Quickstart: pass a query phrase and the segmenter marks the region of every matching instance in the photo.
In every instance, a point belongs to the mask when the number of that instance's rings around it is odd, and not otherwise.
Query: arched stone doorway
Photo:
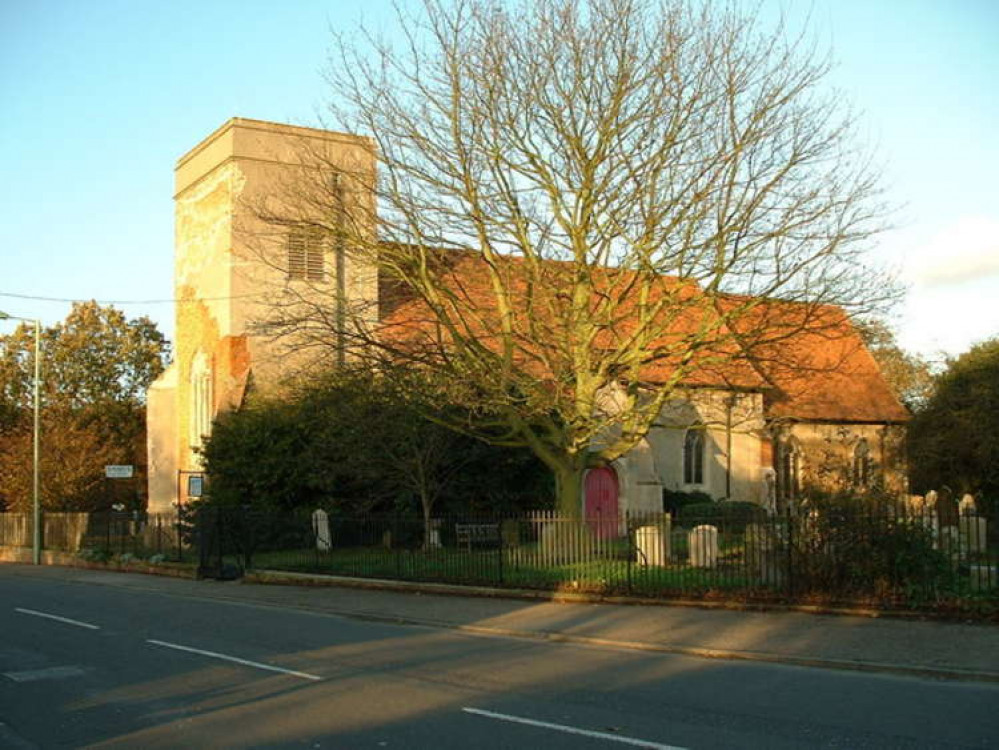
[[[598,538],[608,538],[617,536],[619,517],[618,491],[619,487],[616,473],[612,467],[599,467],[587,471],[584,484],[584,511],[586,519]]]

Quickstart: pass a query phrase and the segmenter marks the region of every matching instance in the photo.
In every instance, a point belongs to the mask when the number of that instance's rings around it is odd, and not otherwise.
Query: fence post
[[[178,503],[177,510],[177,514],[175,528],[176,532],[177,550],[177,558],[178,562],[183,562],[182,531],[182,524],[181,507]]]
[[[498,549],[498,580],[500,585],[502,585],[504,581],[503,559],[504,553],[504,547],[502,519],[497,521],[497,533],[499,537],[497,551]]]
[[[793,599],[794,595],[794,556],[793,552],[794,538],[793,520],[791,502],[789,501],[786,508],[787,532],[787,589],[788,597]]]
[[[631,595],[633,591],[633,584],[632,580],[633,570],[633,556],[638,553],[632,547],[631,526],[632,528],[630,510],[625,510],[625,534],[627,555],[626,564],[626,589],[628,594]]]
[[[401,551],[398,542],[399,525],[397,512],[393,517],[392,528],[392,532],[390,536],[390,544],[392,545],[394,552],[396,575],[396,579],[401,579]]]
[[[320,554],[318,541],[319,537],[319,524],[315,514],[318,511],[313,511],[309,518],[310,527],[312,531],[311,538],[314,551],[315,567],[315,571],[319,573],[321,566]]]

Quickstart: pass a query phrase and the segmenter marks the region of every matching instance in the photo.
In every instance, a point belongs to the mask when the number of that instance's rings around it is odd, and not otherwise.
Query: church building
[[[272,290],[297,281],[308,281],[308,289],[365,304],[373,317],[379,315],[379,279],[376,271],[319,241],[299,223],[275,224],[261,219],[268,201],[280,200],[281,190],[309,168],[301,154],[320,154],[325,164],[340,165],[373,181],[377,162],[372,140],[359,136],[234,117],[177,160],[175,171],[175,278],[176,317],[174,361],[148,391],[149,512],[164,512],[190,499],[202,470],[198,451],[219,412],[240,407],[249,388],[271,388],[309,352],[306,346],[290,351],[258,328],[266,308],[280,303]],[[661,511],[664,491],[703,492],[714,498],[751,501],[777,509],[795,501],[809,488],[905,491],[906,476],[904,441],[908,412],[894,396],[859,335],[840,310],[831,309],[836,335],[803,332],[784,346],[801,366],[786,369],[768,361],[754,361],[735,378],[703,377],[683,383],[643,442],[611,467],[595,471],[586,486],[605,503],[609,485],[613,509]],[[374,197],[354,191],[339,198],[343,211],[359,200],[371,208]],[[279,262],[265,262],[258,243],[280,248]]]

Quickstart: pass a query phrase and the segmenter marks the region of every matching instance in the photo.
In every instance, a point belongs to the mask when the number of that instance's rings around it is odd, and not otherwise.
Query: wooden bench
[[[458,546],[465,546],[469,553],[473,546],[498,546],[501,542],[500,524],[496,523],[456,523],[455,529]]]

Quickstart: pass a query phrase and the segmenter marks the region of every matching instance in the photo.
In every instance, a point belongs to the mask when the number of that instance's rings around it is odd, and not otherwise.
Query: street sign
[[[123,479],[132,478],[134,475],[134,465],[105,465],[105,477],[111,479]]]

